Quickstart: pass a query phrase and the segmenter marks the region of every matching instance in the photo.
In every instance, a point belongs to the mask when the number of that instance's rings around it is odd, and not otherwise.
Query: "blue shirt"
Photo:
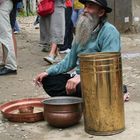
[[[120,41],[120,35],[116,28],[111,24],[109,22],[105,22],[102,27],[100,27],[93,31],[92,35],[88,42],[83,46],[81,46],[74,41],[73,42],[72,48],[70,52],[70,53],[67,54],[61,62],[48,68],[46,71],[48,74],[49,75],[55,75],[68,72],[69,71],[76,67],[76,73],[79,74],[80,74],[79,60],[78,55],[86,53],[106,52],[119,52],[121,48]]]

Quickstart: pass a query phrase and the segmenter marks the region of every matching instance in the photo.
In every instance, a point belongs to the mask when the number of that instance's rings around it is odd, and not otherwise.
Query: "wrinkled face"
[[[84,13],[80,15],[78,20],[76,28],[76,32],[75,39],[76,43],[81,44],[79,45],[84,46],[90,38],[93,31],[98,25],[100,20],[100,17],[104,15],[105,12],[103,8],[102,10],[102,7],[97,5],[98,4],[91,3],[93,2],[89,2],[85,4],[85,6]]]
[[[95,3],[91,2],[89,2],[85,4],[84,12],[86,12],[92,15],[95,15],[99,17],[103,16],[105,14],[105,10],[100,6]]]

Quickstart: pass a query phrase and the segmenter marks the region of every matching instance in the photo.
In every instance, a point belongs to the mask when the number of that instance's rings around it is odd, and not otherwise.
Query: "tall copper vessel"
[[[122,132],[125,128],[124,117],[124,106],[122,90],[122,67],[121,54],[116,52],[110,53],[112,52],[104,52],[106,53],[86,54],[80,55],[80,60],[81,80],[81,84],[83,96],[83,101],[84,121],[85,131],[90,134],[99,135],[111,135]]]

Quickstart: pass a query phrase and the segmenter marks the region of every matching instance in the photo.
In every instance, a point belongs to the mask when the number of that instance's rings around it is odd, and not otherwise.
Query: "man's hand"
[[[76,87],[80,82],[80,75],[76,75],[76,76],[68,80],[66,86],[66,90],[67,94],[70,94],[76,92]]]
[[[37,84],[39,87],[42,86],[42,80],[43,78],[48,76],[48,73],[47,72],[43,72],[43,73],[38,74],[34,80],[36,86]]]

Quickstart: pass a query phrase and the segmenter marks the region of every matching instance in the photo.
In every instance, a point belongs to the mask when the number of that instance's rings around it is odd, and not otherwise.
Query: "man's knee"
[[[42,80],[42,84],[44,89],[48,95],[53,96],[66,96],[66,91],[65,87],[66,83],[69,78],[69,75],[67,75],[63,74],[65,75],[60,75],[50,76],[44,77]]]
[[[79,83],[76,87],[76,93],[77,97],[81,97],[82,96],[81,91],[81,83]]]

